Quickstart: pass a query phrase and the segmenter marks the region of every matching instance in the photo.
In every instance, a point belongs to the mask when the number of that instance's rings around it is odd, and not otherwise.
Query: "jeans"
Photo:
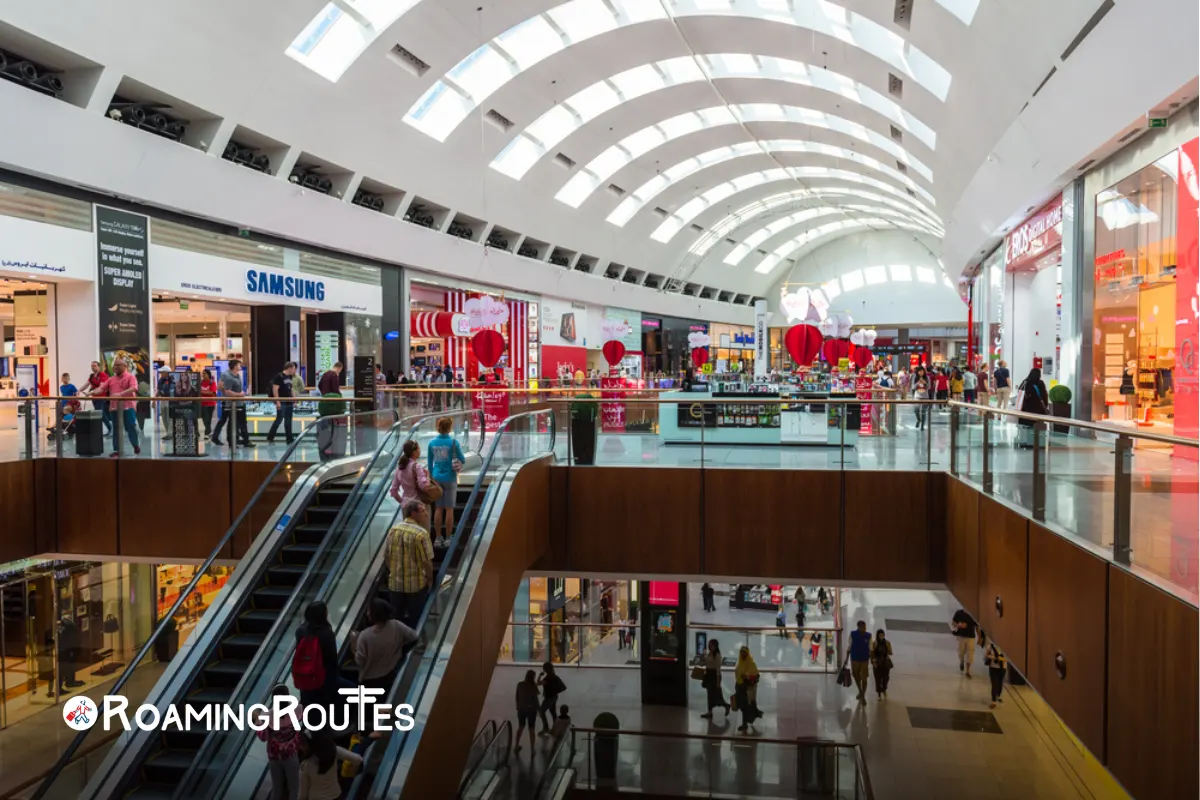
[[[109,406],[109,402],[104,400],[93,400],[93,408],[101,413],[102,422],[106,434],[111,434],[113,426],[112,415]]]
[[[121,414],[121,425],[125,434],[134,448],[139,448],[140,443],[136,410],[132,408],[127,408],[122,411],[114,410],[109,414]],[[118,438],[117,426],[114,420],[112,432],[113,452],[121,451],[121,444]]]
[[[916,416],[917,426],[921,427],[925,424],[927,411],[927,406],[914,406],[914,412]]]
[[[388,590],[392,605],[396,618],[408,626],[415,629],[428,598],[429,588],[425,587],[415,592],[407,593],[398,591]]]
[[[213,414],[215,409],[215,405],[201,405],[201,420],[203,424],[204,434],[207,437],[211,436],[212,420]]]
[[[558,695],[545,694],[539,709],[539,715],[542,725],[542,730],[547,732],[551,728],[558,713]],[[548,711],[550,715],[548,724],[546,715]]]
[[[1001,698],[1006,670],[1002,668],[989,667],[989,675],[991,686],[991,696],[992,702],[996,702]]]
[[[269,771],[271,782],[271,800],[298,800],[300,788],[300,769],[298,756],[294,753],[289,758],[268,761]]]
[[[232,417],[236,414],[236,418],[231,426],[230,437],[236,435],[240,444],[245,444],[249,442],[249,437],[244,407],[239,407],[240,404],[222,403],[222,415],[213,431],[212,438],[216,440],[220,440],[220,434]]]
[[[280,403],[275,419],[272,424],[267,436],[268,442],[272,442],[282,421],[286,439],[289,444],[293,441],[293,419],[294,403]]]

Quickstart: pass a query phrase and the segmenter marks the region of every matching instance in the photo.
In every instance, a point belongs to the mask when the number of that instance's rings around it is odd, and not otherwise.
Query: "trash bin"
[[[593,722],[593,727],[597,729],[613,729],[613,734],[594,734],[593,753],[594,757],[597,785],[615,785],[618,756],[618,739],[619,721],[616,716],[608,712],[603,712],[597,716]]]
[[[803,796],[833,796],[835,792],[837,763],[836,758],[836,748],[823,745],[801,744],[799,753],[800,765],[799,783]]]
[[[104,434],[102,412],[92,410],[76,412],[74,425],[75,431],[75,447],[77,456],[99,456],[104,454]]]

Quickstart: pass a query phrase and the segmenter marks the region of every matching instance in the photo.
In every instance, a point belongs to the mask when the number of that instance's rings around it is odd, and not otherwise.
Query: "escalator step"
[[[311,505],[305,509],[305,524],[310,525],[331,524],[340,510],[340,506],[333,506]]]
[[[306,569],[305,565],[285,563],[270,567],[267,571],[268,584],[273,587],[293,587],[298,584]]]
[[[178,784],[192,764],[196,755],[196,751],[190,750],[165,749],[150,756],[143,765],[142,772],[149,781],[162,784]]]
[[[129,800],[171,800],[175,787],[173,784],[164,784],[146,784],[138,787],[124,796]]]
[[[281,610],[293,592],[292,588],[266,586],[255,590],[252,595],[255,610],[272,610],[277,611]]]
[[[329,528],[333,521],[332,516],[327,522],[323,521],[316,523],[307,523],[297,526],[293,531],[293,542],[300,544],[318,544],[324,539],[328,532]]]
[[[224,658],[206,665],[203,671],[204,684],[208,687],[214,688],[227,687],[235,687],[250,666],[250,660]]]
[[[352,487],[344,487],[336,486],[325,487],[318,490],[317,495],[318,505],[325,506],[332,506],[337,507],[343,505],[349,498],[352,491]]]
[[[228,703],[232,695],[232,687],[227,688],[205,688],[194,691],[188,694],[185,698],[185,703],[190,706],[197,707],[208,705],[223,704]]]
[[[163,731],[162,740],[164,747],[168,749],[189,750],[194,751],[200,748],[207,737],[208,733],[202,730],[175,730]]]
[[[238,633],[266,634],[278,618],[278,610],[249,610],[238,616],[236,626]]]
[[[252,659],[258,649],[262,647],[266,638],[265,634],[238,633],[224,638],[219,643],[219,648],[221,660]]]
[[[318,550],[318,545],[312,544],[293,544],[285,545],[280,551],[280,559],[285,564],[294,564],[307,565]]]

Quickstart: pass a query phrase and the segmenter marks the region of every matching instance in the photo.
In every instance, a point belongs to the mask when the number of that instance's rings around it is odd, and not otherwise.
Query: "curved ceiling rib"
[[[724,265],[737,266],[758,247],[772,238],[800,225],[809,223],[820,218],[838,215],[849,218],[853,215],[877,216],[923,232],[941,239],[941,234],[929,225],[902,212],[865,204],[848,204],[835,207],[827,206],[806,209],[792,213],[760,228],[737,244],[723,260]]]
[[[331,81],[336,82],[341,76],[373,42],[423,0],[334,0],[324,6],[287,48],[286,54]],[[978,8],[979,0],[936,0],[939,4],[969,27]],[[788,10],[788,3],[783,0],[760,0],[758,8],[748,10],[747,15],[769,18]],[[711,1],[696,6],[714,5]],[[684,16],[677,12],[672,16]]]
[[[850,45],[883,61],[899,73],[925,88],[944,103],[951,83],[951,74],[935,60],[880,23],[825,0],[739,0],[735,8],[733,0],[572,0],[509,29],[464,58],[419,98],[404,116],[405,122],[442,142],[466,117],[500,87],[540,61],[575,44],[607,32],[637,24],[671,18],[712,16],[754,19],[799,27]]]
[[[546,112],[515,137],[491,163],[492,168],[518,180],[560,142],[606,111],[654,91],[688,83],[722,79],[774,80],[824,91],[878,113],[898,128],[914,136],[932,150],[936,149],[936,134],[929,126],[877,91],[840,74],[793,60],[747,54],[712,54],[668,59],[627,70],[583,89]]]
[[[816,187],[783,192],[748,204],[729,214],[707,228],[689,248],[689,255],[693,258],[703,258],[714,246],[737,230],[747,225],[757,218],[771,213],[782,207],[797,206],[805,200],[823,201],[843,197],[889,206],[904,213],[935,231],[940,238],[945,232],[908,198],[892,198],[859,189],[834,187]]]
[[[823,112],[805,108],[768,103],[757,103],[707,108],[682,114],[657,122],[626,137],[593,159],[566,182],[554,198],[576,209],[622,168],[658,147],[692,133],[726,125],[765,122],[790,122],[844,134],[880,149],[904,163],[908,168],[928,181],[933,181],[932,171],[893,140],[854,122]]]
[[[799,250],[825,237],[838,233],[845,233],[862,228],[874,228],[878,226],[905,229],[918,233],[929,234],[926,230],[908,224],[892,222],[877,218],[851,218],[809,229],[804,233],[780,245],[762,259],[755,268],[755,272],[761,274],[769,274],[782,262]]]
[[[853,172],[825,167],[792,167],[765,170],[740,176],[711,188],[681,206],[657,227],[651,236],[654,240],[665,243],[707,209],[735,194],[776,182],[787,181],[802,182],[814,179],[829,179],[861,184],[909,201],[918,209],[924,212],[937,224],[941,226],[941,220],[930,208],[912,199],[905,193],[885,182]]]
[[[630,194],[605,218],[609,223],[622,227],[659,195],[674,185],[705,169],[737,159],[774,153],[799,153],[831,156],[877,172],[922,196],[931,203],[935,202],[931,194],[899,171],[876,160],[853,151],[831,145],[797,140],[756,140],[711,150],[674,165],[658,174]]]

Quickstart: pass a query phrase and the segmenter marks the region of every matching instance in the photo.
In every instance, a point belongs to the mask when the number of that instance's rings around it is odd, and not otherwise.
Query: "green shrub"
[[[1059,384],[1051,387],[1048,394],[1050,403],[1069,403],[1072,398],[1071,390],[1065,385]]]

